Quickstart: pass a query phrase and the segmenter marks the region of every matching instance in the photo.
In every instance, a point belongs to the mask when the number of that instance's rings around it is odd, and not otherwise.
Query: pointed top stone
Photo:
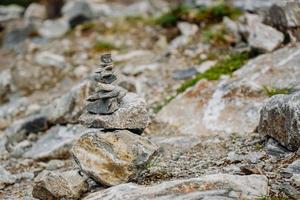
[[[107,64],[108,64],[113,62],[111,56],[111,55],[112,54],[109,53],[101,55],[101,58],[100,59],[102,63]]]

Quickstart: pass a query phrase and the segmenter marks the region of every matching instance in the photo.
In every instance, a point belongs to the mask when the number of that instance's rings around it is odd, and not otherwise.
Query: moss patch
[[[203,73],[196,75],[195,77],[184,82],[181,85],[177,90],[175,95],[172,95],[168,97],[159,104],[158,105],[154,107],[154,112],[157,113],[166,105],[170,102],[179,94],[185,91],[189,88],[193,86],[199,81],[203,79],[212,80],[217,80],[223,75],[230,75],[235,71],[245,64],[245,62],[249,59],[250,55],[247,53],[236,53],[230,55],[225,59],[221,60],[215,65],[214,66]]]
[[[102,40],[98,40],[98,42],[97,40],[93,48],[93,49],[98,52],[109,51],[113,50],[118,49],[115,45],[107,41]]]
[[[211,24],[221,22],[225,16],[229,17],[234,19],[241,15],[242,13],[239,9],[231,7],[223,3],[220,4],[212,7],[202,6],[198,8],[192,8],[186,5],[182,4],[172,9],[168,12],[156,19],[156,24],[158,24],[164,27],[169,27],[176,26],[177,22],[180,21],[186,21],[192,23],[201,24],[205,23],[206,24]]]
[[[289,94],[294,90],[290,87],[291,88],[276,88],[269,86],[263,86],[262,89],[269,97],[279,94]]]
[[[186,81],[177,89],[177,93],[181,93],[185,91],[187,89],[195,85],[198,81],[203,79],[212,80],[217,80],[223,75],[230,75],[244,64],[249,57],[250,56],[246,53],[237,53],[231,55],[227,58],[218,62],[217,64],[203,73],[197,75],[193,78]]]

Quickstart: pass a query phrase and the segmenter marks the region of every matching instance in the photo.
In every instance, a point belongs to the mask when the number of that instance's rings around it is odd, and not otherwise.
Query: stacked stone
[[[89,177],[100,184],[111,186],[127,182],[135,179],[144,167],[154,158],[159,148],[148,139],[136,134],[141,134],[147,125],[148,121],[148,115],[145,101],[136,94],[127,92],[119,86],[111,84],[118,79],[114,73],[112,61],[110,54],[106,54],[101,57],[101,68],[95,73],[94,80],[98,83],[94,94],[87,98],[88,104],[86,108],[87,112],[83,113],[79,120],[84,125],[92,129],[88,129],[74,144],[72,150],[73,156],[81,171]]]
[[[118,87],[117,87],[111,84],[117,80],[116,74],[115,76],[113,69],[114,67],[112,62],[111,54],[106,54],[102,56],[101,57],[101,68],[95,73],[94,80],[99,83],[97,83],[97,87],[95,93],[89,97],[88,97],[87,101],[91,102],[87,105],[87,110],[89,113],[96,114],[111,114],[116,111],[119,107],[122,99],[125,95],[126,93]]]

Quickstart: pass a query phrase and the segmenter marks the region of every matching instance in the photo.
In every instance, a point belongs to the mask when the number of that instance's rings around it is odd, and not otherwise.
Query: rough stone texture
[[[293,181],[296,185],[297,186],[299,187],[300,185],[300,174],[294,174],[292,178]]]
[[[78,171],[74,170],[72,171],[68,171],[60,173],[57,173],[45,170],[38,175],[35,180],[35,184],[33,188],[32,195],[36,198],[41,200],[50,199],[79,199],[82,194],[88,190],[88,185],[85,177],[81,176]]]
[[[38,31],[41,36],[47,38],[51,39],[58,38],[62,37],[63,35],[67,33],[67,32],[70,28],[70,27],[67,21],[63,19],[59,19],[55,20],[48,20],[44,21],[42,25],[39,29]]]
[[[67,19],[72,27],[73,27],[78,24],[92,18],[93,17],[93,13],[92,10],[87,2],[83,1],[76,0],[74,1],[69,1],[63,6],[62,11],[63,16]]]
[[[88,80],[84,80],[70,89],[70,91],[64,95],[54,100],[50,105],[45,107],[41,112],[42,113],[47,116],[47,118],[50,122],[55,124],[58,123],[62,124],[67,123],[76,123],[78,120],[78,118],[82,113],[86,105],[86,101],[85,100],[91,93],[94,87],[92,83]]]
[[[121,102],[120,107],[117,111],[112,114],[108,115],[97,115],[88,113],[84,113],[80,118],[79,121],[90,128],[116,129],[124,129],[133,130],[137,132],[142,132],[146,127],[148,123],[148,115],[145,101],[137,95],[133,93],[128,93],[123,98]]]
[[[300,25],[300,2],[294,1],[287,1],[280,4],[277,4],[270,7],[267,14],[267,20],[274,26],[280,28],[288,28],[299,27]]]
[[[16,177],[9,172],[3,167],[0,164],[0,189],[2,189],[7,185],[9,185],[15,183],[16,179]]]
[[[189,36],[195,35],[199,29],[197,25],[196,24],[192,24],[185,22],[179,22],[177,26],[180,31],[182,35]]]
[[[300,146],[300,92],[296,92],[289,95],[277,95],[272,97],[263,107],[261,111],[260,122],[258,128],[259,133],[270,136],[276,139],[277,141],[290,150],[296,151]]]
[[[34,20],[44,20],[46,17],[47,16],[46,11],[46,7],[44,5],[37,3],[31,3],[26,9],[24,16],[25,20],[29,20],[27,21],[30,22]]]
[[[158,147],[152,143],[148,139],[134,134],[126,130],[111,132],[104,132],[94,130],[83,135],[73,146],[72,150],[75,160],[80,167],[88,176],[93,178],[97,182],[109,186],[125,183],[137,176],[141,169],[151,161],[155,155],[158,149]]]
[[[12,78],[10,70],[2,70],[0,74],[0,104],[7,102],[9,97],[8,96],[12,89]]]
[[[5,130],[5,134],[8,138],[11,143],[19,142],[26,138],[27,135],[31,133],[38,133],[39,131],[43,131],[47,130],[49,126],[48,121],[45,115],[37,114],[16,121],[7,128]]]
[[[280,32],[270,26],[265,25],[261,23],[253,22],[255,23],[248,23],[249,36],[248,41],[249,45],[254,48],[265,52],[270,52],[274,50],[279,47],[280,44],[284,41],[284,37],[283,33]]]
[[[1,130],[6,128],[7,127],[11,124],[12,124],[13,120],[15,120],[19,118],[24,116],[24,114],[30,115],[32,109],[29,108],[32,107],[30,108],[37,107],[39,106],[32,104],[30,107],[30,103],[28,99],[26,98],[21,98],[14,101],[10,101],[9,103],[4,104],[0,106],[0,128]]]
[[[250,200],[262,197],[268,195],[268,182],[266,177],[261,175],[239,176],[224,174],[215,174],[213,175],[209,175],[198,178],[194,178],[185,180],[177,180],[165,182],[152,186],[140,186],[132,183],[124,184],[101,191],[90,194],[83,200],[106,200],[111,199],[134,200],[142,199],[145,200],[164,200],[168,199],[185,200],[198,200],[202,199],[209,200],[224,200],[237,199]]]
[[[59,69],[64,69],[66,65],[66,62],[64,57],[60,55],[52,53],[53,52],[44,51],[39,53],[38,53],[35,58],[36,63],[44,67],[55,67]]]
[[[71,126],[58,126],[54,127],[47,131],[47,133],[40,138],[39,139],[32,147],[31,149],[24,154],[24,157],[29,158],[40,160],[57,159],[62,159],[67,158],[71,155],[70,154],[69,150],[71,149],[73,143],[80,135],[84,133],[85,129],[85,128],[79,125],[73,125],[75,126],[69,125]]]
[[[295,161],[289,165],[288,166],[284,171],[285,172],[293,174],[300,174],[300,161],[299,159]]]
[[[4,22],[9,20],[16,19],[20,17],[24,10],[24,8],[20,6],[16,5],[10,5],[8,6],[0,6],[0,22]]]
[[[57,124],[73,123],[77,122],[78,118],[82,113],[85,106],[85,98],[90,95],[93,86],[89,80],[85,80],[75,86],[66,94],[56,99],[54,99],[52,103],[40,109],[39,113],[31,115],[22,119],[17,120],[5,129],[5,133],[11,143],[19,142],[26,138],[29,133],[36,133],[40,131],[44,131],[48,129],[50,125]]]
[[[300,89],[300,70],[299,66],[300,58],[300,45],[297,44],[293,47],[288,47],[278,50],[273,53],[262,55],[250,61],[240,69],[235,72],[231,78],[225,78],[217,82],[201,81],[194,86],[178,96],[160,111],[156,117],[156,120],[178,128],[179,132],[184,135],[209,135],[225,133],[230,134],[234,132],[242,134],[254,131],[259,122],[259,113],[263,103],[268,97],[261,87],[268,86],[275,88],[288,88],[292,86],[296,89]]]
[[[32,25],[28,24],[24,24],[22,23],[12,27],[6,30],[2,40],[2,46],[6,48],[15,49],[22,51],[22,50],[17,48],[19,44],[22,44],[34,30]]]

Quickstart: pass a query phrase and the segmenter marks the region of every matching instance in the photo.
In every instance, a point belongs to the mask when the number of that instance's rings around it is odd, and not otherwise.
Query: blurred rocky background
[[[113,199],[258,199],[264,200],[300,199],[300,100],[300,0],[294,0],[103,0],[1,0],[0,7],[0,199],[84,199],[88,200]],[[100,55],[111,51],[115,66],[119,86],[138,95],[146,100],[151,119],[142,136],[160,147],[153,160],[135,171],[138,175],[132,178],[126,183],[108,188],[81,174],[71,155],[72,144],[88,129],[79,124],[78,119],[87,104],[86,99],[96,89],[91,77],[100,61]],[[140,159],[132,149],[121,148],[118,153],[105,151],[105,143],[98,143],[98,151],[109,157],[119,158],[119,154],[132,156],[128,165],[137,167],[136,161]],[[111,182],[125,172],[106,166]],[[133,145],[144,144],[144,139],[135,140],[127,138]],[[111,148],[123,146],[116,141]],[[120,131],[126,138],[128,133]]]

